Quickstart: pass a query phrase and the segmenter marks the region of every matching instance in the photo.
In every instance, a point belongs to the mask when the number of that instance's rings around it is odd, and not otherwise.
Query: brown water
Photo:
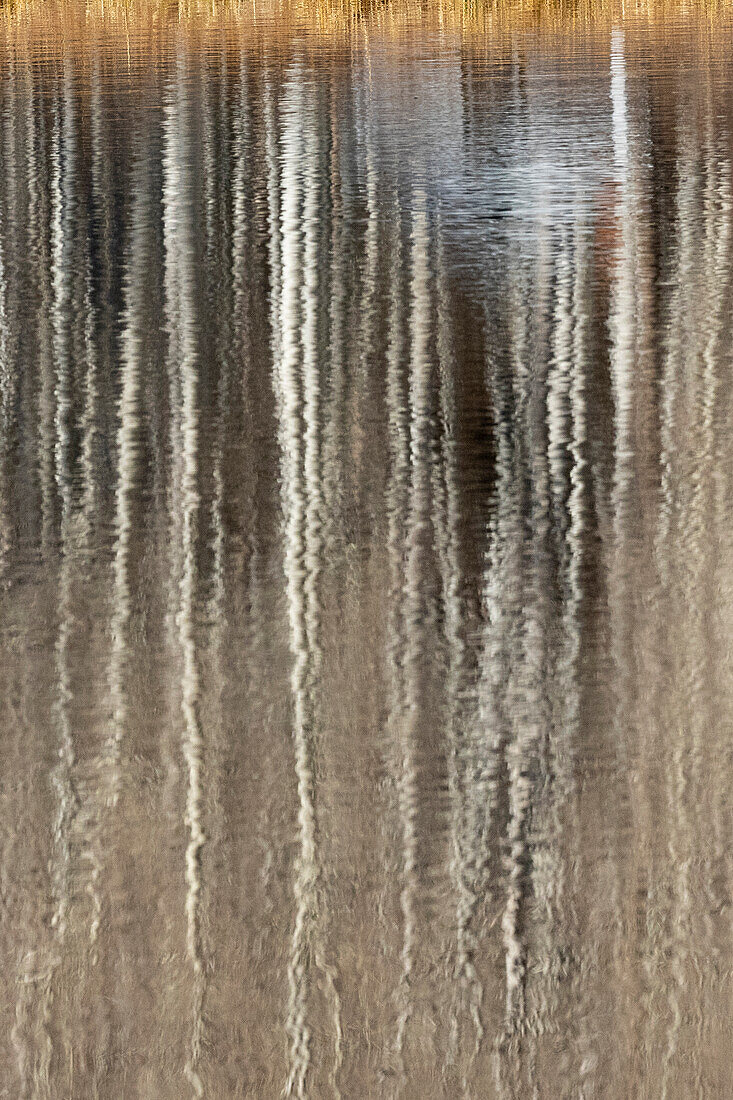
[[[246,18],[241,8],[204,23],[99,15],[72,1],[55,21],[30,7],[0,13],[0,984],[0,1096],[54,1098],[518,1098],[729,1098],[732,1067],[733,373],[733,24],[726,10],[677,18],[496,22],[479,29],[417,15],[397,25]]]

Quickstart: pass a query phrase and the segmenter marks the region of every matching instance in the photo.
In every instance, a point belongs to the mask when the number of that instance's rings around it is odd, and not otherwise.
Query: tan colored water
[[[730,12],[697,10],[662,22],[607,16],[475,26],[421,16],[339,25],[231,10],[205,24],[96,13],[70,0],[65,9],[14,8],[0,17],[0,1095],[47,1100],[225,1098],[720,1098],[731,1096],[733,593],[733,128]]]

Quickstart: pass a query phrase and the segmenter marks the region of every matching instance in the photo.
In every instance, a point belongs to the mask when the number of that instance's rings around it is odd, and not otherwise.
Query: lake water
[[[525,1100],[730,1097],[733,1074],[733,522],[733,14],[729,6],[539,10],[390,4],[348,18],[349,6],[163,5],[32,1],[0,8],[0,1096],[53,1100],[307,1097]]]

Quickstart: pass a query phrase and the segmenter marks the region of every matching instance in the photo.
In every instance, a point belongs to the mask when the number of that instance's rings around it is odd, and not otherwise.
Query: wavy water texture
[[[730,1076],[731,820],[733,388],[730,19],[726,7],[577,5],[291,5],[35,4],[4,4],[0,14],[0,872],[2,971],[0,1094],[27,1097],[542,1097],[727,1096]]]

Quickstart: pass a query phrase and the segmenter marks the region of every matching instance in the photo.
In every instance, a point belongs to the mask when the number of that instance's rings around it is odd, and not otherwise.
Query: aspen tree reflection
[[[119,7],[0,11],[0,702],[3,726],[0,825],[3,986],[0,1093],[25,1097],[387,1097],[726,1096],[730,1070],[731,767],[733,551],[729,520],[733,464],[730,295],[733,282],[729,16],[724,9],[666,20],[577,15],[487,20],[443,6],[403,20],[392,5],[350,21],[332,7],[319,13],[219,8],[144,21],[142,3],[125,17]]]

